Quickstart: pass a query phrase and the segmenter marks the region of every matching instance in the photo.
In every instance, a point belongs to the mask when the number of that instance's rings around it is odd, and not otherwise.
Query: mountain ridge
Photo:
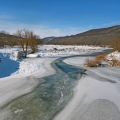
[[[74,35],[61,37],[58,37],[52,40],[48,41],[48,44],[74,44],[79,45],[86,44],[90,45],[88,44],[94,44],[98,45],[101,44],[105,45],[104,44],[106,45],[110,43],[113,38],[119,35],[120,35],[120,25],[115,25],[117,26],[113,26],[105,28],[93,29],[86,31],[85,32]]]

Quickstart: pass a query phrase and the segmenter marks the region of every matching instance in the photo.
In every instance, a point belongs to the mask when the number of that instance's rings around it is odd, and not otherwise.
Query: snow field
[[[90,120],[88,119],[95,120],[99,120],[103,119],[110,120],[117,118],[114,120],[119,120],[120,116],[120,102],[119,104],[120,96],[120,84],[119,80],[120,76],[120,69],[115,67],[112,68],[108,66],[109,67],[101,67],[94,69],[95,68],[89,69],[88,67],[87,75],[83,75],[82,79],[79,80],[76,87],[74,89],[74,94],[72,99],[64,109],[56,116],[55,120],[78,120],[82,118],[82,120]],[[61,56],[62,54],[66,55],[77,54],[83,54],[89,52],[93,52],[97,50],[103,50],[104,48],[97,47],[81,46],[55,46],[51,45],[47,46],[40,46],[38,50],[38,53],[28,55],[29,58],[22,60],[17,60],[16,57],[18,51],[21,51],[17,48],[7,49],[8,48],[2,49],[0,49],[0,56],[1,60],[0,65],[0,75],[5,75],[4,78],[0,78],[0,106],[19,96],[30,92],[38,83],[37,77],[39,74],[39,78],[55,73],[55,70],[52,68],[51,63],[57,58],[49,58],[52,56]],[[76,58],[65,59],[65,63],[75,65],[79,67],[84,67],[83,65],[85,58],[86,57],[78,57]],[[14,112],[18,113],[23,110],[21,109]],[[61,97],[60,102],[62,101],[62,97],[63,95],[61,92]],[[115,53],[117,57],[120,53]],[[56,48],[60,50],[56,50],[53,48]],[[100,112],[101,116],[98,116]],[[28,76],[24,76],[22,75],[27,75]],[[0,116],[2,116],[1,114],[0,112]],[[110,115],[108,114],[113,113]],[[64,49],[63,51],[61,50]]]
[[[26,61],[21,59],[22,60],[18,60],[17,56],[19,51],[21,51],[21,49],[17,47],[13,48],[4,48],[0,49],[0,56],[1,60],[0,65],[0,77],[6,77],[11,75],[20,74],[25,74],[29,75],[36,72],[36,71],[40,70],[40,64],[36,64],[33,62],[29,62],[29,60]],[[72,46],[56,45],[41,45],[43,46],[38,46],[38,52],[36,53],[27,55],[28,58],[51,57],[60,57],[70,55],[75,55],[82,54],[90,52],[97,50],[99,50],[104,49],[100,47],[88,46]]]
[[[120,118],[120,101],[119,103],[120,97],[120,73],[120,69],[117,67],[113,67],[105,66],[107,67],[90,68],[86,68],[83,64],[86,57],[75,57],[73,58],[69,58],[64,60],[64,62],[68,64],[73,65],[87,69],[86,74],[87,75],[83,75],[81,79],[78,82],[75,88],[74,89],[74,93],[73,97],[66,107],[53,119],[55,120],[81,120],[79,119],[86,120],[119,120]]]
[[[28,61],[22,61],[21,63],[20,61],[18,72],[17,70],[14,74],[13,72],[13,76],[15,74],[19,74],[20,72],[20,74],[24,73],[22,74],[27,73],[32,73],[40,69],[40,65],[35,63],[32,63]]]
[[[120,61],[120,52],[116,51],[114,52],[110,53],[112,54],[107,55],[107,59],[110,60],[114,59]]]

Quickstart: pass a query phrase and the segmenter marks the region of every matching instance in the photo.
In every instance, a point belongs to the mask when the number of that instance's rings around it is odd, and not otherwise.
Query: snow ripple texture
[[[120,120],[120,112],[117,107],[114,103],[107,100],[101,99],[97,99],[99,100],[96,100],[89,105],[82,105],[82,107],[78,107],[78,109],[74,111],[73,116],[72,114],[71,118],[68,119],[71,120]]]

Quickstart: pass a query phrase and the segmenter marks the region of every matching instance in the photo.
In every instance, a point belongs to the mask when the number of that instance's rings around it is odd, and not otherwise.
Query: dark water
[[[85,69],[81,69],[67,64],[63,62],[63,60],[70,57],[63,57],[65,58],[61,58],[53,62],[52,65],[56,70],[56,74],[48,77],[44,77],[44,82],[40,83],[34,90],[34,91],[26,95],[20,97],[16,99],[7,105],[4,109],[6,109],[10,110],[10,115],[8,115],[6,120],[8,119],[9,120],[52,120],[55,116],[57,114],[61,111],[70,100],[72,98],[73,94],[73,89],[77,82],[79,80],[86,70]],[[94,53],[96,54],[91,54],[92,57],[97,54],[99,53]],[[84,56],[86,55],[82,55],[80,56]],[[86,56],[88,56],[87,54]],[[70,56],[72,57],[74,56]]]

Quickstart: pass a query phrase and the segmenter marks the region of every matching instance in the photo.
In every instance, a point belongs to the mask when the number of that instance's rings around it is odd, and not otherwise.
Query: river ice
[[[84,60],[87,58],[85,57],[77,57],[75,58],[71,58],[64,60],[65,63],[80,67],[87,69],[86,73],[87,74],[82,76],[82,79],[80,79],[74,90],[74,94],[73,98],[68,104],[55,118],[55,120],[120,120],[120,76],[120,68],[116,67],[109,67],[105,62],[103,67],[95,68],[87,68],[83,66]]]
[[[63,110],[53,119],[58,120],[120,120],[120,101],[119,103],[120,97],[120,68],[115,67],[111,68],[105,64],[104,65],[103,67],[95,68],[84,68],[83,64],[86,57],[76,57],[74,58],[70,58],[63,61],[67,63],[67,64],[71,64],[71,65],[86,69],[87,69],[86,73],[82,77],[77,83],[76,87],[74,88],[74,92],[73,97]],[[1,106],[5,103],[17,97],[32,91],[38,82],[38,79],[35,78],[30,76],[27,77],[21,74],[19,75],[15,75],[11,76],[8,78],[4,78],[0,80],[0,86],[1,92],[0,97],[0,104]],[[56,59],[57,58],[29,58],[29,61],[41,65],[40,69],[31,76],[42,77],[43,77],[51,75],[55,73],[55,70],[51,67],[50,63]],[[25,100],[27,100],[25,97],[23,104],[21,101],[21,105],[19,104],[15,104],[20,108],[18,109],[13,107],[13,112],[15,115],[20,114],[23,118],[22,113],[25,110],[20,106],[23,105],[30,104]],[[64,97],[64,93],[62,92],[66,92],[66,96],[68,91],[64,91],[64,86],[58,87],[59,91],[60,90],[59,94],[59,98],[57,104],[59,106],[62,102]],[[1,120],[6,118],[4,117],[9,114],[9,110],[5,109],[7,110],[3,111],[0,110],[0,114]],[[29,106],[28,113],[35,114],[37,113],[36,108],[32,109]],[[69,82],[67,76],[64,81],[62,82],[65,86]],[[44,104],[46,105],[42,105],[42,109],[48,108],[45,106],[50,104]],[[71,77],[75,78],[74,73],[73,73]],[[16,77],[20,77],[21,78],[16,80]],[[41,86],[45,86],[45,84],[41,84]],[[50,88],[54,90],[54,86]],[[58,85],[62,83],[57,83],[57,85]],[[29,119],[30,115],[29,117],[25,119]],[[39,109],[40,104],[39,106],[37,106]],[[51,91],[51,95],[53,94]],[[47,95],[43,93],[45,96]],[[38,102],[40,101],[34,100]],[[58,90],[54,91],[57,92]],[[33,104],[34,106],[34,101]],[[47,120],[47,115],[46,118]]]

